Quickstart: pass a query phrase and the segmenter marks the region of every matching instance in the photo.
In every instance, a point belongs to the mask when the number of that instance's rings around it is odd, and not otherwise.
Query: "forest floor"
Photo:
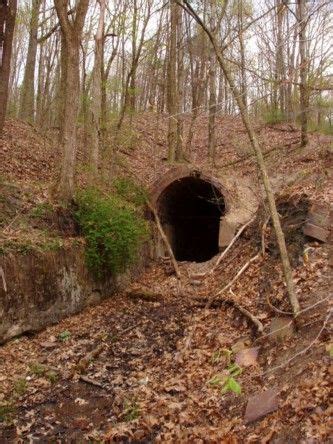
[[[125,291],[113,295],[107,300],[38,333],[21,336],[0,347],[0,442],[32,441],[45,442],[155,442],[263,442],[281,443],[290,442],[330,442],[329,419],[333,411],[329,401],[329,377],[332,372],[332,345],[329,335],[332,281],[329,263],[330,247],[304,236],[302,228],[309,206],[316,201],[331,202],[328,147],[332,141],[328,136],[312,135],[307,150],[299,150],[289,144],[298,137],[297,129],[280,126],[258,128],[269,156],[268,162],[274,185],[279,189],[278,206],[291,256],[297,293],[303,310],[295,328],[291,321],[276,243],[270,223],[264,230],[265,213],[248,227],[214,273],[209,273],[218,256],[203,264],[180,263],[182,279],[178,282],[169,263],[151,263],[144,274]],[[1,241],[21,242],[27,238],[42,242],[46,226],[20,222],[20,215],[29,213],[36,205],[51,202],[52,182],[56,176],[57,145],[23,123],[9,121],[1,148],[1,171],[3,186],[12,190],[8,196],[11,211],[2,211],[2,223],[8,233]],[[125,158],[130,158],[125,168],[135,170],[151,184],[167,167],[164,160],[165,148],[163,137],[140,118],[137,123],[140,150],[125,145],[118,153],[117,168],[124,169]],[[219,159],[238,174],[256,176],[253,161],[247,154],[244,134],[226,119]],[[259,333],[247,316],[223,298],[217,298],[208,309],[206,302],[228,283],[248,260],[261,251],[263,239],[265,248],[232,286],[231,291],[223,295],[250,311],[263,325],[263,333]],[[201,133],[197,132],[193,164],[203,164]],[[84,152],[79,152],[78,181],[84,181]],[[73,235],[70,223],[61,229],[65,236]],[[263,400],[262,393],[271,393],[270,401]]]
[[[271,325],[278,319],[256,290],[269,282],[265,282],[279,265],[272,257],[260,258],[232,288],[238,302],[255,314],[265,327],[263,335],[258,335],[249,320],[236,309],[223,303],[206,310],[200,301],[217,290],[224,279],[233,275],[234,261],[241,263],[248,254],[238,247],[225,262],[216,283],[211,276],[202,286],[193,285],[185,276],[190,264],[181,264],[183,283],[179,286],[176,278],[170,275],[169,265],[154,265],[125,293],[116,294],[101,304],[60,322],[35,335],[22,337],[8,343],[0,349],[0,376],[2,409],[0,413],[5,420],[0,427],[0,442],[11,442],[18,438],[41,442],[56,440],[63,442],[97,441],[126,442],[325,442],[329,442],[329,418],[332,412],[329,402],[329,377],[332,349],[327,328],[330,305],[326,247],[314,244],[307,261],[297,266],[297,286],[303,308],[314,306],[301,315],[297,331],[292,329],[289,317],[284,331],[275,332]],[[252,413],[257,420],[248,422],[244,414],[249,397],[272,389],[276,404],[273,412],[261,419],[259,403],[254,407]],[[242,389],[240,394],[229,391],[222,393],[222,381],[228,374],[227,370],[232,362],[239,363],[243,373],[234,378]],[[85,369],[81,361],[93,351],[97,353]],[[277,286],[275,295],[284,292],[280,281],[275,278],[270,282]],[[156,296],[146,298],[145,289]],[[274,295],[270,303],[279,303]]]

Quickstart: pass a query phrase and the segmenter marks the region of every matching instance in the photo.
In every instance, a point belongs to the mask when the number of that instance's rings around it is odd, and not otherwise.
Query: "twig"
[[[316,343],[327,324],[331,316],[333,310],[329,310],[325,320],[320,330],[312,342],[306,347],[281,364],[266,371],[260,375],[264,375],[270,373],[287,365],[299,356],[303,355],[305,353]]]
[[[229,300],[227,301],[231,304],[240,311],[240,312],[251,320],[253,324],[257,327],[258,331],[258,332],[262,333],[264,329],[264,328],[263,324],[259,321],[259,319],[246,309],[240,305],[234,300]],[[229,290],[232,295],[235,296],[235,295],[230,287],[230,290]]]
[[[179,269],[178,264],[173,253],[172,248],[163,229],[160,219],[156,210],[152,204],[147,200],[147,204],[154,216],[157,226],[158,229],[163,241],[164,242],[170,256],[176,275],[179,280],[181,280],[181,274]]]
[[[289,315],[293,315],[293,312],[280,310],[271,303],[268,296],[267,295],[266,300],[267,302],[270,308],[271,308],[275,311],[280,314]],[[329,299],[329,295],[328,297],[322,299],[311,305],[307,307],[306,307],[299,312],[298,317],[303,313],[326,301]]]
[[[294,319],[291,319],[288,324],[285,325],[280,328],[273,331],[264,335],[259,338],[256,339],[256,341],[258,341],[264,339],[281,331],[287,328],[294,323]],[[327,296],[329,297],[324,298],[309,306],[301,310],[299,314],[300,315],[305,312],[328,300],[331,297]],[[283,314],[293,315],[293,313],[291,312],[283,312]]]
[[[215,264],[212,268],[208,273],[208,274],[212,274],[219,265],[228,252],[236,241],[240,236],[247,226],[251,224],[254,220],[256,218],[252,218],[252,219],[242,226],[234,237],[231,241],[227,247],[222,253],[218,259]]]
[[[19,211],[12,219],[6,227],[2,230],[4,235],[4,233],[6,233],[11,226],[17,219],[21,214],[22,216],[22,211]]]
[[[261,244],[262,248],[262,256],[266,255],[265,254],[266,247],[265,244],[265,234],[267,226],[268,223],[270,219],[270,215],[269,215],[263,225],[262,228]]]
[[[104,348],[105,344],[106,343],[100,343],[99,345],[84,357],[80,360],[78,364],[76,365],[75,370],[81,373],[85,371],[91,361],[100,355]]]
[[[4,271],[2,266],[0,266],[0,274],[2,278],[3,286],[5,292],[7,292],[7,285],[6,283]]]
[[[231,287],[246,270],[252,262],[253,262],[259,257],[260,253],[259,252],[254,256],[249,260],[249,261],[244,264],[242,268],[241,268],[230,282],[218,292],[208,299],[208,301],[206,305],[206,309],[210,307],[212,302],[219,296],[222,294]]]
[[[269,295],[270,294],[266,293],[266,302],[269,307],[274,311],[279,314],[286,315],[291,315],[294,313],[281,310],[276,307],[270,302]]]
[[[228,304],[232,306],[242,313],[245,316],[255,325],[260,333],[264,332],[264,327],[260,320],[248,310],[246,309],[241,305],[233,299],[222,297],[224,298],[219,298],[215,303],[216,304],[218,303],[222,305],[223,304]],[[236,296],[230,287],[229,292],[234,296]],[[214,304],[212,301],[211,306]]]
[[[88,377],[83,375],[80,375],[79,380],[80,380],[88,384],[102,388],[104,388],[103,384]]]

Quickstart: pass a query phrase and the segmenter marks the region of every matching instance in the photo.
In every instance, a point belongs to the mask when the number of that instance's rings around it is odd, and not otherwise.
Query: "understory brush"
[[[126,268],[137,260],[142,244],[146,240],[148,233],[148,227],[139,210],[135,205],[127,201],[116,193],[107,195],[101,193],[99,190],[91,188],[80,192],[77,196],[77,202],[78,208],[76,212],[76,217],[83,234],[86,240],[86,259],[88,267],[99,279],[110,273],[115,274],[125,271]]]

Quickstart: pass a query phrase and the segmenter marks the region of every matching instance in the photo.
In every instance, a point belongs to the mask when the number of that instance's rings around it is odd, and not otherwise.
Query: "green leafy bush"
[[[98,277],[102,277],[111,272],[114,274],[124,271],[128,265],[134,263],[137,258],[140,248],[148,233],[147,224],[132,205],[115,195],[104,196],[97,190],[91,188],[80,193],[77,198],[78,208],[76,212],[77,219],[86,240],[86,258],[89,269]]]
[[[147,199],[147,193],[132,180],[130,178],[122,177],[118,177],[113,182],[113,186],[116,191],[118,196],[126,201],[131,203],[138,207],[144,205]]]
[[[271,108],[263,112],[263,118],[266,124],[275,124],[284,122],[286,119],[286,117],[283,112],[275,108]]]

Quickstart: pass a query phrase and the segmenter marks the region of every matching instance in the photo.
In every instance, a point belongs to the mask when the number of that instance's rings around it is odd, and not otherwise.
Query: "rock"
[[[251,344],[251,340],[249,337],[245,337],[240,339],[234,344],[233,344],[231,348],[232,352],[236,354],[237,353],[244,349],[245,349]]]
[[[267,389],[269,390],[256,394],[249,398],[246,409],[245,414],[244,420],[246,424],[255,421],[272,412],[278,409],[278,392],[273,389]]]
[[[199,280],[195,280],[193,278],[190,282],[191,285],[194,286],[200,286],[204,283],[203,282]]]
[[[221,220],[220,224],[219,237],[219,247],[222,248],[227,247],[235,235],[236,228],[236,224],[234,223],[228,222],[224,216]]]
[[[315,203],[311,208],[308,214],[307,220],[304,226],[303,230],[304,234],[311,237],[324,242],[329,242],[332,238],[333,212],[333,206],[328,206],[327,204]]]
[[[274,319],[273,317],[270,327],[270,334],[269,338],[280,341],[288,338],[292,336],[294,329],[293,323],[291,318],[287,317],[275,317]]]
[[[246,348],[242,350],[241,350],[236,354],[235,361],[240,367],[247,367],[255,365],[257,365],[257,360],[258,354],[260,347],[254,347],[252,348]]]

